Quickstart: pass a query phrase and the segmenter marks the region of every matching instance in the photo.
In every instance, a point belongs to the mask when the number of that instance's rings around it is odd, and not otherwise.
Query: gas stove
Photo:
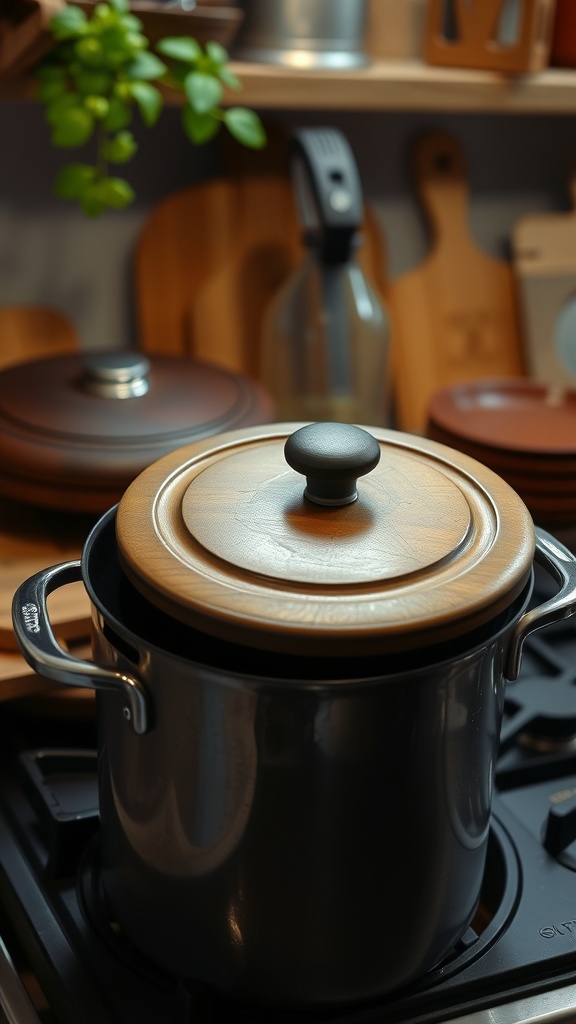
[[[167,976],[141,957],[109,919],[99,890],[97,764],[95,727],[91,716],[49,718],[37,711],[33,701],[3,706],[0,721],[0,1020],[9,1024],[294,1024],[419,1024],[449,1021],[453,1024],[523,1024],[576,1019],[576,623],[568,619],[533,636],[527,644],[519,681],[508,685],[496,779],[489,849],[479,909],[471,927],[447,959],[414,985],[380,1000],[321,1011],[283,1011],[235,1005],[193,980]]]

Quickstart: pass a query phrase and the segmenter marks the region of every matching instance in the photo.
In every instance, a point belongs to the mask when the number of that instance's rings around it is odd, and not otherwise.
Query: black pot
[[[450,951],[467,928],[477,908],[487,849],[492,791],[506,681],[517,675],[523,641],[531,631],[576,611],[576,558],[543,531],[536,531],[536,557],[560,584],[559,595],[529,611],[532,571],[518,594],[491,618],[442,642],[380,654],[329,657],[238,644],[177,619],[144,597],[126,575],[119,559],[114,508],[101,519],[87,540],[81,562],[69,562],[37,574],[20,587],[14,599],[14,630],[25,657],[40,673],[61,683],[96,687],[100,756],[100,877],[111,915],[135,946],[154,963],[175,976],[198,979],[237,999],[278,1006],[341,1004],[379,996],[422,976]],[[82,578],[92,602],[94,663],[75,660],[57,646],[49,626],[45,598],[54,588]]]

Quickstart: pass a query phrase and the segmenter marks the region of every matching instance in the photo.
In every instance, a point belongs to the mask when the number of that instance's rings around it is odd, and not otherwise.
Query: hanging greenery
[[[108,209],[123,209],[135,200],[134,190],[128,181],[111,170],[114,166],[127,164],[137,152],[137,142],[130,128],[136,111],[148,129],[156,124],[163,108],[162,84],[183,93],[182,126],[193,145],[205,144],[224,126],[241,144],[258,150],[267,142],[262,124],[255,111],[239,106],[221,106],[225,89],[237,90],[242,86],[228,66],[228,52],[218,43],[208,42],[204,48],[194,39],[182,36],[158,40],[152,53],[140,19],[130,12],[128,0],[109,0],[96,4],[90,18],[79,6],[67,5],[53,17],[50,26],[56,44],[35,70],[38,81],[37,98],[44,104],[53,146],[73,149],[95,140],[95,161],[70,163],[62,169],[54,185],[57,196],[76,201],[87,216],[96,217]]]

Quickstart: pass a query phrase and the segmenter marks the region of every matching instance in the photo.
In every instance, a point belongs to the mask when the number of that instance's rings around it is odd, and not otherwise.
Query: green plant
[[[56,195],[76,201],[87,216],[98,217],[108,208],[123,209],[136,198],[128,180],[111,172],[109,166],[127,164],[137,152],[137,143],[130,128],[136,110],[147,127],[155,125],[164,105],[160,84],[183,92],[182,124],[193,145],[201,145],[214,137],[223,125],[242,144],[257,149],[265,145],[265,133],[259,117],[247,107],[221,105],[225,88],[238,90],[240,83],[228,66],[228,54],[221,45],[210,41],[203,49],[195,39],[186,37],[165,38],[157,42],[152,53],[141,21],[130,12],[128,0],[109,0],[96,4],[90,18],[79,6],[67,5],[53,17],[50,26],[56,44],[35,70],[38,81],[37,97],[44,105],[54,147],[77,148],[95,139],[95,162],[71,163],[64,167],[55,181]]]

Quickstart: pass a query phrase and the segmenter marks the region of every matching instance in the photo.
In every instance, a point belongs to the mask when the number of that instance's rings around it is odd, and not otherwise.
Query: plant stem
[[[96,129],[97,149],[97,178],[101,180],[108,176],[108,162],[105,156],[105,147],[108,139],[107,134],[102,125],[99,123]]]

